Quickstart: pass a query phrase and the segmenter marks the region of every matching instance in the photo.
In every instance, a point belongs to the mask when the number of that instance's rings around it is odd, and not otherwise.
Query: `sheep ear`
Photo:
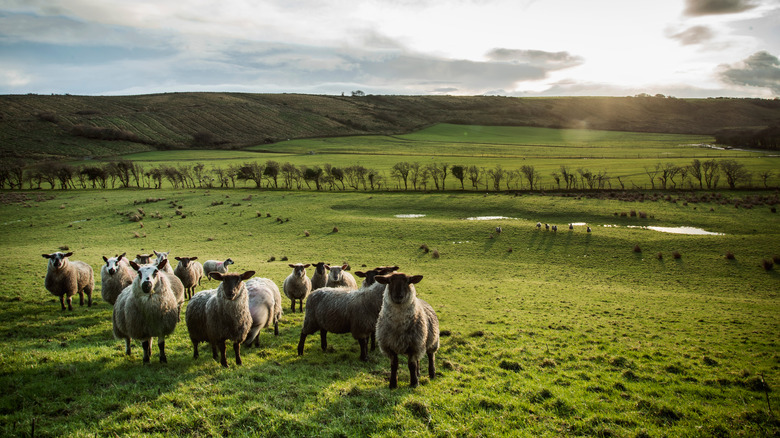
[[[160,270],[164,269],[164,268],[168,262],[168,258],[164,259],[157,264],[157,268]]]
[[[48,258],[47,259],[51,258],[51,255],[49,254],[42,254],[43,259],[44,258]]]
[[[343,264],[341,267],[341,269],[346,271],[347,270],[348,270],[349,265],[347,264]]]
[[[133,261],[129,261],[130,265],[134,270],[139,271],[140,267],[138,264]]]
[[[103,260],[107,263],[108,263],[108,259],[104,256],[102,256]]]
[[[385,285],[389,284],[390,279],[389,278],[388,276],[376,276],[375,279],[375,281],[381,284],[385,284]]]
[[[158,258],[160,254],[155,250],[153,250],[153,253],[156,255],[154,256],[158,256]]]
[[[224,280],[223,279],[223,277],[221,273],[217,272],[211,272],[209,275],[214,279],[220,281]]]
[[[67,252],[69,253],[65,253],[64,256],[65,257],[69,257],[73,255],[73,252]]]
[[[119,261],[126,256],[126,252],[121,255],[117,257],[117,261]]]
[[[330,266],[328,264],[324,264],[325,269],[330,270]]]
[[[366,273],[365,273],[361,271],[356,271],[355,274],[356,275],[359,277],[363,278],[366,277]]]
[[[309,263],[303,265],[304,269],[310,267],[311,265],[312,264],[307,264]]]
[[[180,261],[183,259],[180,257],[174,257],[175,260]]]
[[[293,264],[289,264],[287,265],[291,268],[295,268],[296,266]]]
[[[241,275],[241,279],[243,280],[247,280],[252,277],[255,273],[255,271],[246,271]]]
[[[408,277],[408,279],[409,283],[414,284],[419,283],[423,278],[423,276],[421,275],[416,275],[414,276]]]
[[[191,260],[196,260],[199,258],[197,257],[191,257],[190,260],[193,261]]]

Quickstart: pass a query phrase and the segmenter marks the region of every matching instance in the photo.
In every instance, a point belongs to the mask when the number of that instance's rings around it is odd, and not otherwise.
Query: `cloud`
[[[571,67],[579,65],[583,62],[582,58],[572,55],[566,51],[554,52],[549,52],[538,50],[523,50],[500,48],[496,48],[486,53],[486,58],[491,61],[502,62],[507,62],[515,64],[525,64],[552,69],[559,69]]]
[[[684,30],[680,32],[668,35],[671,38],[677,40],[683,45],[690,45],[701,44],[710,41],[714,36],[714,32],[709,27],[705,26],[697,25]]]
[[[753,0],[686,0],[686,8],[683,14],[690,16],[697,16],[721,14],[730,14],[743,12],[754,8],[758,6]]]
[[[735,65],[721,65],[719,68],[719,77],[725,82],[737,85],[743,85],[753,87],[768,88],[776,95],[780,95],[780,60],[775,56],[765,51],[761,51],[755,53],[739,63]]]

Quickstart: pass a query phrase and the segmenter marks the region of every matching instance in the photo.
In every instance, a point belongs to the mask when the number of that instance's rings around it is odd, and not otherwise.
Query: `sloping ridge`
[[[0,158],[46,159],[60,157],[104,156],[154,149],[216,148],[235,149],[287,139],[351,135],[407,133],[436,123],[573,128],[668,133],[713,134],[724,128],[757,128],[780,124],[780,101],[757,99],[683,99],[660,97],[584,97],[516,98],[489,96],[365,96],[359,97],[289,94],[206,93],[168,93],[162,94],[130,96],[8,95],[0,96]]]

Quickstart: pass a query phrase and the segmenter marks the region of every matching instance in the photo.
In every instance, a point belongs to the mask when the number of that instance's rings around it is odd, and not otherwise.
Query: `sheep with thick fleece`
[[[329,271],[326,287],[334,288],[343,287],[352,290],[358,289],[357,283],[354,277],[350,273],[346,271],[348,265],[346,264],[340,266],[334,266],[324,265]]]
[[[175,257],[178,263],[173,273],[182,283],[185,290],[185,299],[191,299],[194,294],[195,288],[199,285],[203,276],[203,267],[201,263],[197,261],[197,257]]]
[[[101,268],[101,295],[104,301],[114,305],[118,296],[125,288],[131,284],[137,275],[137,273],[129,264],[129,260],[125,257],[126,253],[109,258],[103,256],[104,264]]]
[[[310,264],[302,264],[289,264],[288,266],[293,268],[293,272],[283,281],[283,290],[285,294],[292,302],[291,310],[295,314],[295,308],[296,300],[300,301],[299,311],[303,312],[303,301],[308,296],[312,289],[312,285],[311,281],[307,275],[305,269],[311,266]]]
[[[315,267],[315,271],[311,278],[311,283],[312,285],[311,290],[313,291],[320,288],[325,287],[327,283],[328,274],[326,270],[326,264],[323,262],[319,262],[311,264]]]
[[[163,260],[161,266],[153,265],[147,265],[141,266],[134,262],[130,262],[130,266],[138,273],[132,284],[125,288],[118,297],[114,305],[113,316],[113,333],[116,338],[125,340],[127,356],[131,351],[131,339],[141,340],[144,353],[143,358],[143,363],[149,363],[151,355],[151,338],[157,337],[161,363],[167,363],[167,357],[165,351],[165,338],[173,333],[179,320],[180,308],[171,286],[170,279],[163,270],[167,260]]]
[[[168,259],[170,252],[171,251],[165,252],[158,252],[153,250],[153,252],[156,257],[154,263],[159,265],[160,262],[164,259]],[[174,274],[174,270],[170,262],[170,260],[168,263],[164,265],[165,269],[164,270],[170,274]]]
[[[397,387],[398,354],[408,355],[408,366],[410,374],[410,387],[416,387],[419,382],[419,360],[426,354],[428,358],[428,372],[430,380],[435,377],[435,354],[439,347],[439,323],[435,311],[428,303],[416,297],[415,285],[423,279],[421,275],[412,276],[397,272],[392,274],[375,277],[378,283],[386,285],[383,296],[383,301],[376,327],[376,337],[381,351],[391,359],[391,372],[389,385],[391,389]]]
[[[312,292],[307,299],[305,315],[298,346],[298,356],[303,354],[306,337],[320,330],[321,346],[323,351],[327,351],[327,333],[331,332],[339,334],[350,333],[358,342],[360,346],[360,360],[367,361],[369,339],[375,330],[377,319],[382,305],[384,285],[373,283],[354,291],[346,288],[325,287]],[[368,281],[374,278],[381,268],[377,268],[370,274],[365,275]]]
[[[226,352],[226,341],[232,341],[237,365],[241,365],[240,348],[241,344],[247,337],[252,326],[252,316],[249,309],[248,292],[245,283],[255,272],[249,271],[240,274],[222,274],[218,272],[212,273],[212,278],[222,282],[216,289],[202,291],[196,294],[190,301],[187,308],[185,318],[191,341],[193,345],[193,358],[199,358],[198,346],[199,342],[207,342],[211,344],[213,359],[219,361],[223,367],[228,367]],[[220,355],[218,360],[217,355],[218,348]]]
[[[147,265],[152,263],[151,259],[153,255],[154,254],[137,254],[136,258],[132,261],[139,265]]]
[[[71,261],[67,258],[72,256],[72,252],[64,253],[57,252],[50,254],[42,254],[43,257],[48,259],[47,273],[45,277],[45,288],[53,295],[59,297],[62,310],[65,310],[65,302],[67,299],[67,308],[72,311],[72,297],[78,292],[80,300],[79,303],[82,307],[84,303],[84,293],[88,298],[88,307],[92,306],[92,292],[94,288],[94,279],[92,267],[87,263],[80,261]]]
[[[228,266],[235,263],[231,258],[227,258],[227,259],[223,261],[213,260],[208,260],[203,263],[204,274],[207,279],[211,280],[211,273],[216,272],[223,274],[228,273]]]
[[[278,324],[282,314],[282,303],[281,294],[278,287],[272,280],[265,278],[252,278],[244,282],[247,288],[249,299],[249,308],[252,319],[252,326],[244,344],[246,346],[250,348],[254,340],[255,346],[259,346],[259,333],[262,329],[273,325],[275,335],[279,335]]]

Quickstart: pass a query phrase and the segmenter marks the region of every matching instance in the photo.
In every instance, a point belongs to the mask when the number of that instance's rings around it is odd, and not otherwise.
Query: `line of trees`
[[[213,164],[208,168],[203,163],[189,164],[184,163],[145,166],[137,162],[122,160],[76,166],[51,160],[25,169],[24,162],[11,160],[0,163],[0,188],[21,189],[25,187],[34,189],[121,188],[161,188],[166,181],[174,189],[230,187],[253,185],[257,188],[324,190],[445,190],[449,176],[458,181],[461,189],[498,191],[555,189],[562,190],[643,189],[632,180],[632,187],[626,187],[625,176],[610,176],[607,170],[592,171],[585,168],[571,168],[563,164],[549,175],[552,181],[544,185],[541,173],[532,165],[524,165],[517,169],[504,169],[500,163],[491,168],[440,163],[399,162],[393,165],[388,175],[378,170],[357,164],[339,168],[328,163],[321,166],[296,165],[288,162],[282,163],[272,160],[264,162],[254,161],[223,166]],[[753,187],[755,180],[753,174],[735,160],[694,160],[689,164],[659,163],[644,169],[652,189],[717,189],[724,180],[728,188]],[[767,188],[774,174],[771,170],[756,174],[761,187]]]

